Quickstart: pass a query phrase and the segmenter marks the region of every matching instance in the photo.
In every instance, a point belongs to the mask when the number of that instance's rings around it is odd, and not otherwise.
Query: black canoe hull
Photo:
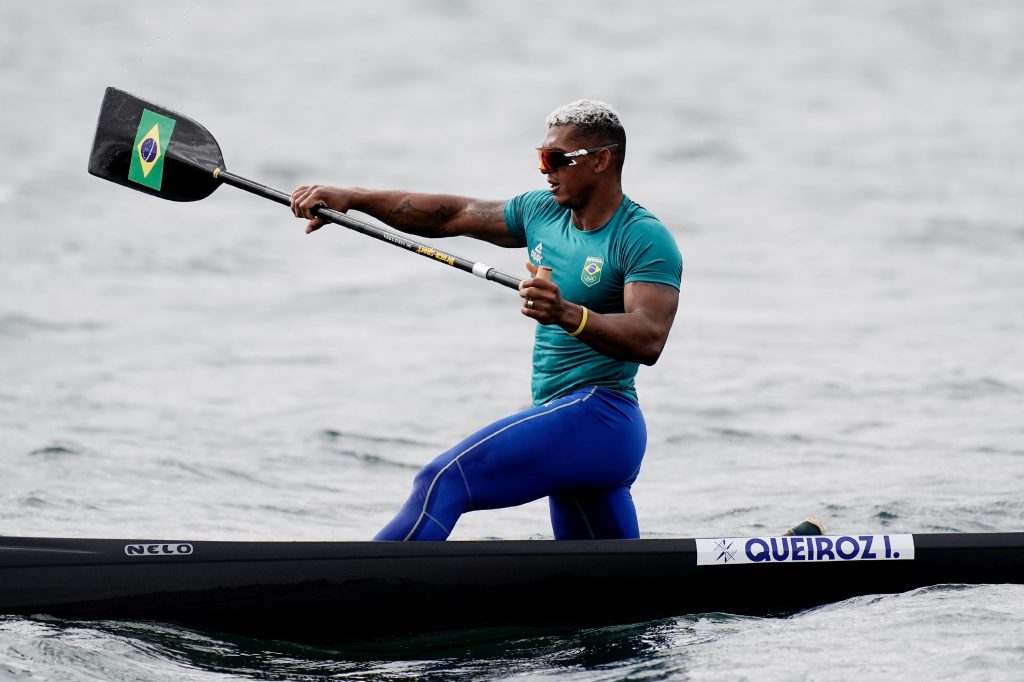
[[[865,594],[894,593],[936,584],[1024,583],[1024,533],[913,535],[915,555],[910,561],[786,561],[733,565],[698,565],[697,543],[694,539],[598,541],[495,541],[431,543],[309,542],[189,542],[32,538],[0,538],[0,614],[45,614],[62,618],[160,621],[202,630],[314,643],[366,640],[386,636],[488,626],[557,626],[636,622],[691,613],[780,614]]]

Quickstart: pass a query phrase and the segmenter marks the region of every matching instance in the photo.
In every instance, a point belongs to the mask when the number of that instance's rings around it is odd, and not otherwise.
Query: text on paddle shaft
[[[449,254],[427,247],[418,247],[416,253],[426,256],[453,266],[455,265],[455,258]]]

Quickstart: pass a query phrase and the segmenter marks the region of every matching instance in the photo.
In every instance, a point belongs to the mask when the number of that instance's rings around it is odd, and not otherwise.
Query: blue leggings
[[[639,538],[638,522],[629,489],[638,475],[646,444],[646,426],[639,406],[626,396],[604,388],[587,387],[546,404],[526,409],[476,432],[425,466],[415,477],[412,493],[394,519],[376,535],[375,540],[445,540],[464,511],[511,507],[549,496],[552,528],[556,539]]]

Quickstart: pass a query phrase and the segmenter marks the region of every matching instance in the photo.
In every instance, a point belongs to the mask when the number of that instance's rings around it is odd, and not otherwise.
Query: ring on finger
[[[530,309],[534,308],[533,307],[534,301],[532,298],[528,298],[526,303],[526,307]]]

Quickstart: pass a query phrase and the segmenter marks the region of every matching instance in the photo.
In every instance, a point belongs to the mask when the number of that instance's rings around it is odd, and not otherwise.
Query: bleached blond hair
[[[547,116],[546,123],[548,128],[563,125],[572,125],[583,128],[622,128],[618,113],[606,102],[585,99],[581,99],[558,107]]]

